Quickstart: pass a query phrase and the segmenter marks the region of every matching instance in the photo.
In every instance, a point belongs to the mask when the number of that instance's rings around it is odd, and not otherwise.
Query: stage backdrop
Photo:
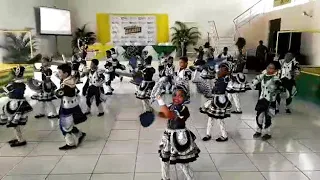
[[[113,14],[99,13],[96,15],[97,25],[97,37],[99,42],[103,44],[111,42],[114,45],[134,45],[134,43],[141,45],[156,45],[159,43],[164,43],[169,42],[169,22],[167,14]]]

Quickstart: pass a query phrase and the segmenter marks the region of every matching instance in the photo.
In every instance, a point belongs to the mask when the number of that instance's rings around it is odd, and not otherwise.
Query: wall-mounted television
[[[35,9],[36,14],[36,18],[37,30],[39,34],[44,35],[72,35],[71,24],[71,14],[69,10],[45,7],[39,7]]]

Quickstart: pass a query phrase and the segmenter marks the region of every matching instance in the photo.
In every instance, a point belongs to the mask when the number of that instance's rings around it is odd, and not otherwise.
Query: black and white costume
[[[256,138],[260,137],[262,135],[264,140],[271,138],[271,126],[272,122],[271,120],[275,113],[276,104],[275,101],[277,93],[278,92],[281,85],[281,82],[279,78],[276,73],[271,75],[266,74],[268,73],[264,73],[259,75],[253,80],[252,84],[252,88],[260,83],[261,85],[261,91],[258,102],[257,103],[255,109],[257,111],[256,120],[258,127],[254,136]]]
[[[78,146],[82,141],[86,134],[80,131],[76,126],[76,125],[81,123],[87,120],[86,115],[82,111],[79,105],[80,100],[78,96],[79,90],[77,89],[75,79],[71,76],[70,76],[63,80],[60,87],[56,92],[56,96],[61,99],[61,104],[59,114],[59,121],[60,129],[65,138],[66,145],[59,148],[63,150],[74,148]]]
[[[27,113],[31,112],[34,109],[30,105],[26,100],[24,96],[25,90],[26,90],[26,86],[22,79],[24,74],[25,68],[21,66],[17,66],[19,67],[13,69],[13,72],[16,79],[3,88],[2,92],[6,93],[9,99],[7,103],[3,106],[1,110],[0,121],[0,125],[4,125],[14,128],[14,133],[15,131],[16,138],[8,142],[11,147],[21,146],[26,145],[26,141],[23,139],[22,134],[20,127],[26,125],[28,118]]]
[[[169,62],[165,65],[163,72],[165,78],[166,77],[167,79],[167,83],[165,87],[165,91],[170,93],[169,94],[173,93],[172,92],[174,77],[175,69],[175,65],[174,67],[172,60],[171,62],[167,61]]]
[[[153,80],[153,76],[155,73],[155,69],[151,66],[151,62],[149,63],[148,63],[142,71],[143,80],[142,80],[136,93],[136,98],[141,99],[143,103],[144,110],[145,112],[152,111],[152,109],[149,101],[152,90],[155,85],[155,81]]]
[[[190,90],[189,81],[191,80],[192,76],[192,71],[189,69],[179,69],[175,74],[177,75],[174,77],[174,81],[173,90],[174,92],[176,88],[180,86],[182,86],[186,88],[186,97],[185,104],[191,103],[190,102]]]
[[[300,69],[299,64],[294,57],[291,61],[280,60],[281,67],[280,76],[281,82],[286,94],[286,110],[289,114],[291,112],[290,110],[290,106],[292,102],[293,97],[297,94],[295,78],[297,76],[300,74]],[[280,100],[281,100],[280,96],[278,96],[277,101],[278,101],[278,105],[280,105]]]
[[[48,67],[41,67],[40,71],[42,75],[42,81],[38,83],[39,89],[35,95],[31,96],[31,99],[36,100],[40,103],[40,107],[39,111],[35,117],[36,118],[40,118],[45,116],[46,112],[46,107],[48,108],[47,115],[49,119],[58,117],[56,109],[53,103],[53,100],[56,99],[55,94],[55,90],[57,89],[56,85],[52,82],[51,78],[52,74],[52,70]],[[32,80],[35,81],[37,80]]]
[[[233,64],[232,71],[230,76],[230,80],[227,86],[226,91],[227,91],[229,100],[234,103],[235,107],[235,111],[231,111],[233,112],[231,113],[240,114],[242,113],[240,101],[239,97],[239,93],[243,93],[247,91],[245,90],[248,90],[249,85],[248,85],[246,76],[245,75],[243,72],[243,62],[240,62],[240,59],[239,61],[235,61]]]
[[[83,95],[87,96],[86,97],[86,101],[87,107],[88,108],[86,112],[88,114],[90,114],[92,102],[94,98],[95,100],[97,108],[98,106],[99,115],[97,116],[102,116],[104,113],[103,104],[101,103],[105,101],[103,85],[105,81],[104,70],[100,70],[98,69],[96,70],[90,70],[88,73],[87,77],[88,77],[83,89]]]
[[[190,130],[186,128],[186,121],[190,116],[189,110],[188,110],[187,106],[183,105],[175,105],[171,104],[167,107],[172,111],[175,112],[176,116],[175,119],[169,119],[167,124],[167,128],[164,133],[162,137],[160,145],[159,154],[161,159],[162,177],[163,180],[168,180],[170,177],[170,164],[179,164],[183,172],[188,180],[194,180],[194,174],[189,164],[190,162],[194,162],[199,156],[200,150],[195,142],[196,137]]]
[[[106,79],[106,87],[107,87],[106,91],[106,95],[112,95],[113,93],[113,88],[111,87],[111,83],[115,78],[116,74],[115,70],[118,69],[124,70],[126,69],[124,65],[120,64],[118,60],[111,57],[109,58],[107,58],[105,66],[107,74]]]

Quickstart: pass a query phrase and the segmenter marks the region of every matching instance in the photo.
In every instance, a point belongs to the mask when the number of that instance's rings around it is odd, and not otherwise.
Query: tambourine
[[[139,118],[140,122],[143,127],[149,127],[155,120],[155,116],[154,112],[146,111],[148,112],[145,112],[141,114],[140,114]]]

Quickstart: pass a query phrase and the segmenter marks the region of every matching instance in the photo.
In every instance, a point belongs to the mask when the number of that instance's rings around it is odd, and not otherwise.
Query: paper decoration
[[[112,15],[111,17],[110,15],[111,31],[111,40],[114,46],[120,46],[127,45],[125,46],[134,45],[143,45],[141,46],[150,45],[157,45],[156,17],[154,16],[124,16]]]

